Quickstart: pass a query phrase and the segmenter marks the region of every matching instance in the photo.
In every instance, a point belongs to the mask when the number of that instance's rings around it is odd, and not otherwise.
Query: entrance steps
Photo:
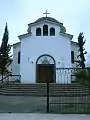
[[[15,83],[11,83],[4,85],[1,87],[0,88],[0,95],[8,95],[12,96],[10,95],[14,96],[12,95],[16,96],[14,95],[19,96],[46,96],[47,94],[47,84],[45,83],[27,84],[21,84],[17,83],[19,84]],[[78,84],[72,83],[74,84],[60,84],[50,83],[49,86],[49,95],[52,96],[57,96],[55,97],[60,96],[77,96],[90,94],[89,93],[90,90],[89,87],[85,87]]]

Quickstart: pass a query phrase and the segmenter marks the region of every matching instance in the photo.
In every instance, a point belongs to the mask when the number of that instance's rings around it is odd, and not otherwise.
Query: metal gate
[[[90,69],[88,68],[83,69],[79,68],[62,68],[64,69],[59,68],[57,69],[56,70],[57,74],[57,78],[59,78],[60,84],[55,84],[47,83],[47,112],[54,113],[63,113],[67,114],[65,113],[75,114],[80,113],[78,114],[84,113],[88,113],[86,114],[90,113]]]

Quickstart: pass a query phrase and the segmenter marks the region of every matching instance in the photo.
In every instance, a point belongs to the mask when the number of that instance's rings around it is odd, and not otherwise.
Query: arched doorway
[[[36,82],[39,83],[46,83],[47,81],[51,83],[55,83],[56,81],[56,68],[55,70],[56,66],[55,61],[53,57],[49,55],[45,54],[41,56],[37,59],[36,64]]]

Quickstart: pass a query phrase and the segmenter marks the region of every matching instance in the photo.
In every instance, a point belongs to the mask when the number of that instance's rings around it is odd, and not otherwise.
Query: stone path
[[[90,115],[72,115],[74,114],[70,115],[66,115],[54,114],[37,114],[33,113],[33,114],[26,113],[20,114],[22,113],[18,114],[0,114],[0,120],[90,120]]]

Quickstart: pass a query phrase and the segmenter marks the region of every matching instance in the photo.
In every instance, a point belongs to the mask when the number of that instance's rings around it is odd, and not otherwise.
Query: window
[[[37,28],[36,31],[36,36],[41,36],[41,28]]]
[[[18,64],[20,64],[20,52],[18,52]]]
[[[48,36],[48,25],[44,25],[43,28],[43,36]]]
[[[74,51],[71,51],[71,62],[74,63]]]
[[[50,28],[50,36],[55,36],[55,28]]]

